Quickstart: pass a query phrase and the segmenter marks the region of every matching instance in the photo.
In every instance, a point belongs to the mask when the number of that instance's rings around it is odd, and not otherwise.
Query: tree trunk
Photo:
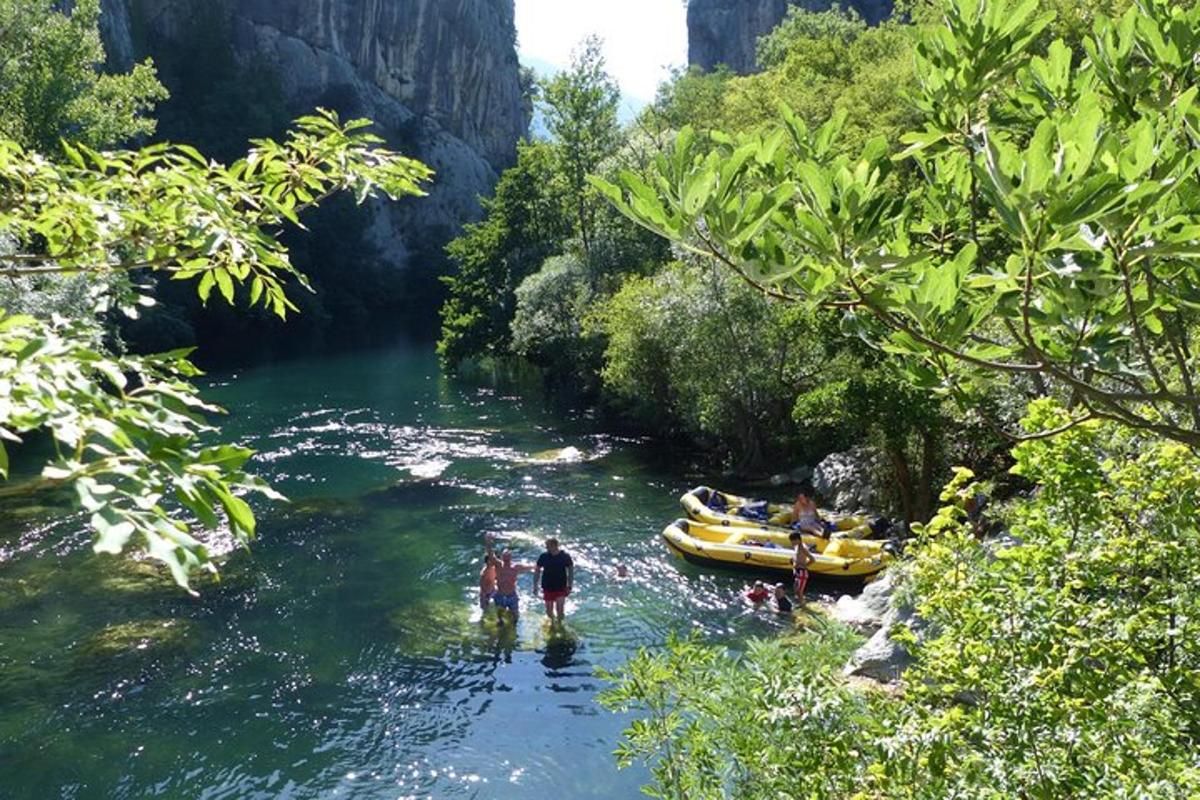
[[[938,436],[936,431],[926,430],[921,434],[922,462],[920,480],[916,502],[916,513],[919,521],[923,523],[928,522],[932,515],[934,507],[934,488],[933,483],[937,462],[937,454]]]
[[[902,448],[889,443],[885,449],[892,464],[901,498],[902,508],[906,522],[910,524],[915,521],[912,479],[907,460]]]

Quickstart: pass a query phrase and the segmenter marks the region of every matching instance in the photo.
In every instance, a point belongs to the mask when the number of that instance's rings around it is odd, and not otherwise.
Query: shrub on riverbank
[[[991,797],[1067,798],[1192,797],[1200,790],[1200,511],[1200,458],[1180,444],[1148,441],[1110,423],[1086,423],[1056,437],[1031,441],[1016,448],[1016,471],[1038,486],[1028,499],[1010,504],[1007,535],[998,540],[979,540],[965,510],[976,489],[964,471],[941,496],[946,505],[909,548],[910,581],[905,588],[924,624],[921,640],[899,631],[915,660],[894,694],[862,694],[833,676],[842,664],[819,648],[806,664],[776,643],[737,662],[716,646],[674,641],[665,655],[641,655],[615,674],[609,705],[640,712],[617,757],[651,762],[656,797],[768,798],[800,785],[822,797],[902,798]],[[1050,401],[1034,404],[1024,424],[1031,433],[1056,429],[1069,415]]]

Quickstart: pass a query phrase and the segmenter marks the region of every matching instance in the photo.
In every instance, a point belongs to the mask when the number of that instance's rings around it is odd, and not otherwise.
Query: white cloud
[[[667,76],[669,67],[681,65],[686,61],[686,8],[681,0],[516,0],[516,20],[520,51],[523,60],[533,63],[545,62],[560,68],[568,66],[572,50],[588,35],[595,34],[604,39],[607,69],[618,80],[627,99],[649,100],[653,98],[658,83]]]

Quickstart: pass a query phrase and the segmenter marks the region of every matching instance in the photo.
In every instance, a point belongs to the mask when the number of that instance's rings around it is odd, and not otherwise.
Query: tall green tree
[[[437,352],[451,366],[469,357],[502,357],[509,354],[511,343],[510,324],[516,309],[516,289],[525,278],[540,269],[546,258],[560,252],[564,241],[571,236],[571,217],[567,188],[561,174],[554,146],[546,142],[520,143],[516,165],[503,173],[491,198],[483,200],[485,219],[465,226],[463,233],[446,247],[455,271],[444,279],[449,295],[442,309],[442,329]]]
[[[630,276],[619,291],[597,309],[593,322],[605,335],[603,377],[605,389],[618,406],[627,409],[659,432],[682,432],[727,456],[742,473],[754,474],[778,470],[778,463],[800,444],[802,431],[789,414],[798,394],[835,378],[842,362],[828,360],[817,320],[789,305],[772,301],[710,265],[675,263],[649,277]]]
[[[598,198],[587,177],[596,172],[603,161],[615,154],[621,141],[617,113],[620,97],[620,90],[614,79],[606,72],[601,40],[594,36],[586,39],[575,53],[570,68],[543,82],[542,99],[547,128],[554,138],[575,216],[574,227],[586,257],[590,251]]]
[[[98,27],[100,0],[77,0],[69,12],[54,0],[0,0],[0,136],[49,155],[59,154],[58,141],[63,138],[93,147],[103,147],[153,133],[156,123],[150,112],[167,94],[149,61],[138,64],[126,74],[108,74],[101,71],[105,58]]]
[[[898,154],[887,140],[872,140],[851,156],[838,146],[844,114],[815,130],[789,112],[775,132],[726,138],[716,150],[704,151],[693,134],[681,134],[650,181],[629,173],[616,185],[597,182],[615,204],[640,223],[717,261],[781,299],[844,311],[849,327],[886,349],[915,359],[909,376],[918,386],[969,395],[998,380],[1029,384],[1060,397],[1074,411],[1069,424],[1104,418],[1200,448],[1200,401],[1194,337],[1200,300],[1200,201],[1197,92],[1200,10],[1164,0],[1146,0],[1117,19],[1101,15],[1081,57],[1060,39],[1035,52],[1053,18],[1032,1],[943,0],[941,26],[918,29],[915,102],[922,124],[900,138],[907,147]],[[885,178],[898,162],[908,164],[923,178],[915,192]]]

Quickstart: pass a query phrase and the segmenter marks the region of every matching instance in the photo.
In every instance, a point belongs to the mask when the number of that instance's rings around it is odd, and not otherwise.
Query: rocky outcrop
[[[832,613],[835,618],[863,632],[874,632],[870,639],[852,654],[843,670],[844,675],[864,678],[883,684],[896,683],[913,662],[913,658],[904,645],[893,640],[892,635],[899,625],[906,626],[920,641],[925,633],[925,624],[911,604],[898,600],[896,591],[898,580],[893,573],[889,573],[878,581],[868,586],[858,599],[841,598]]]
[[[855,511],[880,508],[884,499],[878,481],[884,471],[882,460],[878,453],[866,447],[859,447],[848,451],[830,454],[814,470],[812,480],[813,489],[830,507],[842,511]]]
[[[854,10],[870,24],[877,24],[891,14],[894,0],[812,0],[690,0],[687,13],[689,48],[689,63],[710,70],[723,63],[741,75],[751,73],[756,69],[756,47],[758,39],[772,30],[782,21],[790,5],[797,5],[812,11],[827,10],[835,5]]]
[[[895,585],[895,572],[885,572],[881,578],[867,585],[859,595],[846,594],[839,597],[830,612],[833,618],[865,634],[872,634],[882,627],[885,619],[891,608],[891,600]]]
[[[527,131],[528,117],[516,51],[513,0],[103,0],[103,31],[110,57],[118,67],[147,55],[169,63],[172,49],[197,31],[198,21],[219,17],[219,28],[229,40],[234,58],[253,69],[269,71],[281,89],[288,111],[305,114],[318,104],[333,106],[344,113],[372,118],[389,144],[429,163],[438,173],[429,198],[386,209],[377,219],[370,235],[388,260],[403,264],[414,237],[428,237],[433,230],[442,240],[479,214],[478,196],[490,193],[499,172],[514,161],[516,141]],[[162,75],[171,89],[171,74]]]

